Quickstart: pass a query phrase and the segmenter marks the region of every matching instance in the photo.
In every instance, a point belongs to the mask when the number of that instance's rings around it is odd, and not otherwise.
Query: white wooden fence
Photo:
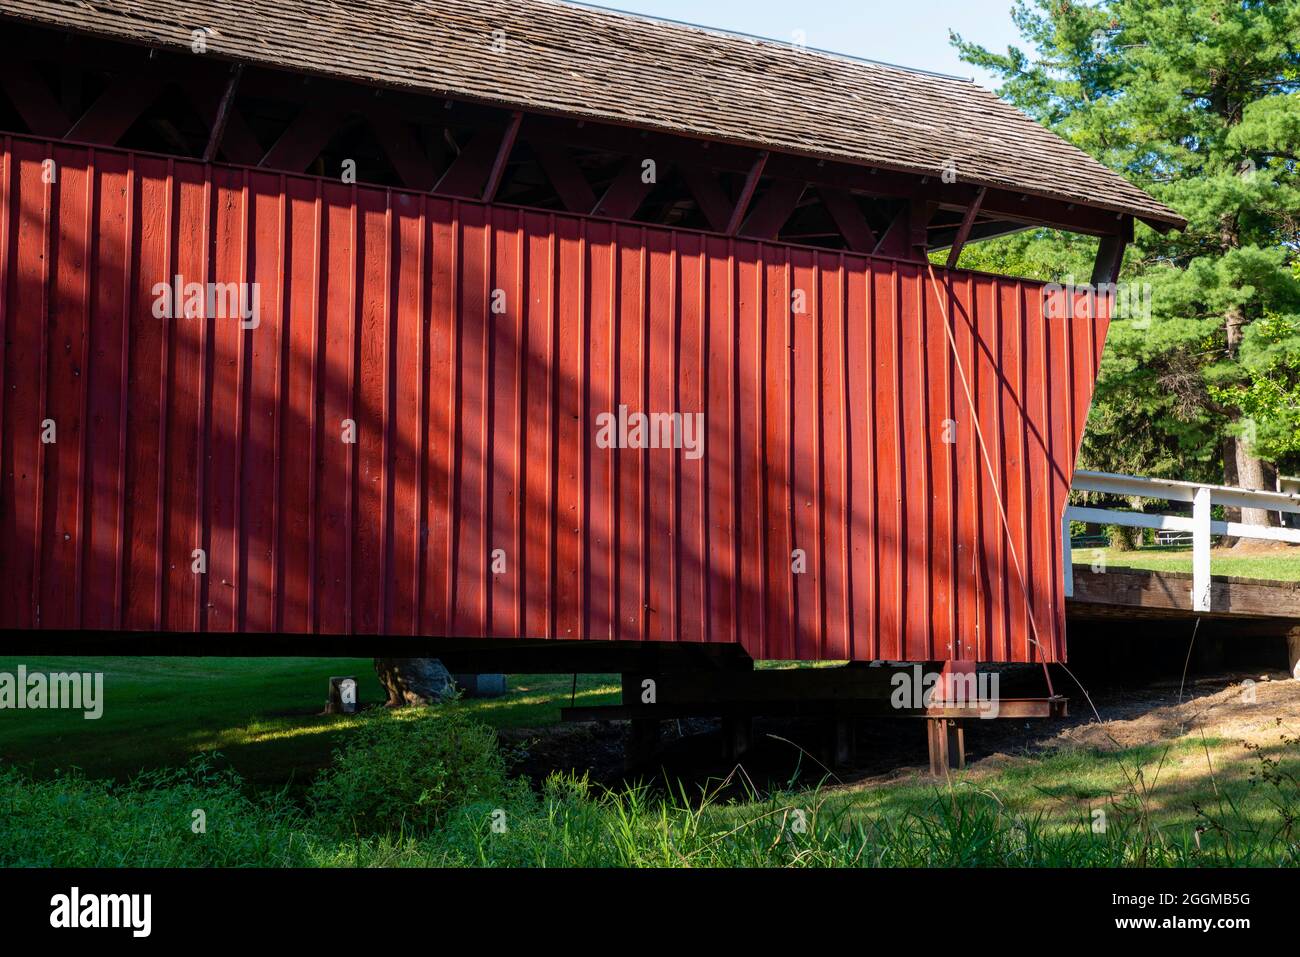
[[[1193,516],[1144,513],[1068,505],[1063,518],[1063,571],[1066,597],[1074,595],[1070,535],[1070,521],[1079,521],[1191,533],[1193,542],[1193,569],[1192,602],[1194,611],[1211,612],[1211,535],[1222,535],[1300,544],[1300,528],[1249,525],[1211,519],[1211,505],[1264,509],[1283,513],[1300,514],[1300,493],[1273,492],[1080,470],[1074,474],[1072,489],[1175,502],[1191,502]]]

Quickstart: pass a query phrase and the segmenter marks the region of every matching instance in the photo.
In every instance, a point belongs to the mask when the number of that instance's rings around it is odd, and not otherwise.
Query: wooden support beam
[[[879,255],[888,256],[903,257],[906,253],[908,224],[910,211],[909,204],[904,203],[879,239],[873,252]]]
[[[589,122],[579,126],[575,121],[532,115],[524,123],[529,142],[548,140],[558,144],[637,156],[648,151],[679,166],[699,166],[722,172],[747,173],[753,169],[754,149],[715,142],[707,145],[689,138]],[[937,176],[925,177],[844,162],[820,161],[804,155],[775,153],[766,159],[762,175],[772,179],[791,179],[817,186],[828,186],[880,198],[931,199],[958,213],[968,208],[980,187],[968,182],[945,183]],[[982,204],[982,213],[989,218],[1007,220],[1033,226],[1050,225],[1092,235],[1103,235],[1115,232],[1115,213],[1073,202],[1034,196],[989,186]]]
[[[64,136],[69,140],[114,146],[146,109],[156,101],[164,85],[158,77],[141,76],[121,76],[111,82],[95,102],[72,126]]]
[[[875,252],[880,255],[904,259],[924,260],[928,248],[927,227],[939,205],[930,201],[912,200],[902,206],[876,246]]]
[[[579,126],[573,121],[532,115],[524,121],[530,143],[548,142],[625,154],[651,151],[657,156],[669,158],[677,168],[696,166],[719,172],[750,173],[754,165],[754,151],[715,142],[708,147],[690,139],[591,123]],[[945,184],[937,176],[924,183],[921,176],[844,163],[818,162],[807,157],[790,154],[770,154],[761,173],[771,179],[789,179],[880,198],[932,200],[960,215],[970,206],[981,187],[965,182]],[[1113,231],[1114,214],[1081,205],[988,188],[981,206],[982,214],[1030,226],[1055,225],[1085,233],[1098,234]]]
[[[768,151],[761,151],[751,165],[747,173],[740,195],[737,200],[726,229],[727,235],[733,236],[738,233],[744,220],[760,179],[766,166],[769,156]]]
[[[624,771],[638,771],[646,769],[658,756],[660,749],[660,722],[656,719],[633,719],[629,724],[628,736],[624,748]]]
[[[308,102],[299,112],[257,165],[262,167],[297,173],[304,171],[316,160],[342,124],[344,117],[337,111],[329,109],[323,104]]]
[[[919,261],[927,257],[929,246],[928,227],[939,207],[939,203],[933,201],[911,200],[908,223],[910,255]]]
[[[431,191],[436,181],[436,173],[433,165],[406,123],[385,109],[370,115],[368,119],[379,144],[406,188],[423,192]]]
[[[848,717],[837,716],[832,719],[832,738],[831,747],[834,766],[843,767],[849,767],[853,764],[856,750],[855,729],[854,722]]]
[[[974,222],[987,191],[986,187],[981,187],[977,193],[974,201],[967,208],[950,249],[946,265],[950,269],[955,268],[958,262],[962,250],[970,235]]]
[[[1001,220],[987,220],[974,222],[966,243],[994,237],[1014,234],[1036,228],[1030,225]],[[951,246],[955,239],[958,227],[943,228],[931,227],[930,238],[931,249],[940,249]]]
[[[1074,594],[1067,604],[1070,616],[1081,618],[1110,617],[1112,612],[1143,620],[1163,618],[1189,620],[1197,616],[1193,603],[1193,576],[1185,572],[1161,572],[1109,567],[1104,574],[1091,571],[1086,564],[1073,565]],[[1289,626],[1300,628],[1300,582],[1271,582],[1219,577],[1211,579],[1211,605],[1215,618],[1231,616],[1233,629],[1249,624],[1247,619],[1268,620],[1274,634],[1284,634],[1286,629],[1279,630],[1275,620],[1290,618]]]
[[[633,155],[624,164],[593,210],[593,214],[619,219],[632,219],[640,205],[656,184],[644,182],[643,173],[643,157]],[[657,174],[661,175],[667,171],[667,165],[661,162],[657,164]]]
[[[228,81],[219,103],[210,128],[210,136],[203,155],[203,161],[208,164],[215,159],[226,129],[236,93],[243,70],[243,63],[237,63],[233,67]]]
[[[494,160],[502,143],[502,131],[484,128],[477,131],[448,167],[436,184],[434,191],[441,194],[475,198],[481,197]]]
[[[695,166],[680,166],[678,171],[711,229],[724,233],[728,228],[733,210],[733,204],[726,194],[714,173],[705,167]]]
[[[84,69],[80,61],[81,44],[75,36],[69,34],[65,46],[65,55],[59,69],[59,101],[64,115],[68,117],[80,115],[84,111],[82,84]]]
[[[0,86],[30,131],[37,136],[56,138],[64,136],[73,122],[59,104],[40,75],[30,63],[5,60],[0,62]]]
[[[722,725],[724,759],[728,761],[736,761],[747,757],[752,750],[754,722],[752,715],[745,714],[723,716]]]
[[[744,236],[767,240],[774,240],[797,206],[806,188],[806,184],[785,180],[778,180],[770,183],[766,191],[747,217],[740,231]]]
[[[873,230],[862,213],[855,198],[848,191],[830,187],[819,187],[818,192],[824,205],[834,221],[849,250],[861,253],[870,253],[876,246],[877,238]]]
[[[507,164],[515,143],[522,119],[521,111],[514,111],[503,135],[482,196],[484,202],[492,202],[500,185]]]
[[[1091,281],[1093,286],[1115,283],[1118,279],[1125,248],[1133,237],[1133,217],[1124,217],[1116,234],[1103,236],[1100,241]]]
[[[544,140],[535,142],[529,141],[529,146],[546,176],[567,210],[574,213],[589,214],[596,205],[596,196],[579,169],[562,146]]]
[[[961,769],[965,767],[964,741],[964,733],[959,720],[947,718],[927,718],[929,761],[931,774],[938,777],[946,777],[950,769]]]
[[[233,100],[226,119],[217,154],[230,162],[250,166],[257,166],[266,151],[244,121]],[[183,85],[189,92],[192,104],[210,129],[215,128],[223,94],[215,86],[204,82],[200,79],[193,79]]]

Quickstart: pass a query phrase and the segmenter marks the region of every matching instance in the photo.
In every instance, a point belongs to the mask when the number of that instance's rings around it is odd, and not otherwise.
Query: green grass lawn
[[[1183,734],[1155,743],[1109,750],[1081,747],[1043,754],[1008,753],[938,782],[914,770],[865,785],[836,785],[710,801],[701,781],[667,795],[595,789],[575,782],[548,785],[541,795],[513,784],[460,809],[436,832],[359,837],[327,829],[302,804],[304,789],[365,718],[320,715],[329,675],[356,675],[363,704],[382,699],[369,659],[137,658],[2,658],[0,670],[105,671],[105,714],[96,722],[68,712],[0,711],[0,863],[186,865],[520,864],[653,866],[1030,865],[1300,864],[1300,844],[1289,821],[1300,820],[1300,739],[1283,724],[1246,748],[1233,731],[1220,736]],[[508,696],[380,716],[381,721],[439,722],[453,709],[499,729],[553,724],[571,692],[571,676],[512,676]],[[214,750],[241,778],[231,785],[177,771]],[[579,676],[577,700],[585,704],[614,703],[619,693],[612,676]],[[423,762],[391,758],[363,777],[384,791]],[[89,779],[127,780],[143,770],[162,769],[136,788],[108,787],[67,774],[75,768]],[[188,823],[195,807],[208,809],[211,838],[195,840]],[[257,803],[288,783],[295,800],[276,811]],[[512,825],[503,837],[490,829],[490,816],[504,809]],[[1280,683],[1262,691],[1290,695]],[[1096,832],[1097,811],[1107,827]]]
[[[1089,565],[1104,557],[1107,567],[1127,567],[1147,570],[1192,573],[1192,551],[1190,546],[1146,546],[1135,550],[1075,548],[1072,553],[1074,564]],[[1217,549],[1212,552],[1211,575],[1247,578],[1275,581],[1300,581],[1300,549],[1292,549],[1293,554],[1254,554],[1236,555]]]
[[[13,673],[21,663],[31,672],[87,671],[104,673],[104,713],[98,720],[86,720],[79,711],[0,711],[0,760],[42,775],[78,767],[88,776],[123,780],[145,769],[183,765],[198,752],[219,750],[248,782],[262,787],[301,782],[329,762],[331,751],[342,742],[357,719],[322,714],[330,675],[355,675],[362,706],[385,700],[370,659],[310,658],[246,658],[0,657],[0,671]],[[558,722],[560,706],[568,704],[573,684],[572,675],[516,675],[509,678],[509,693],[501,698],[462,701],[459,706],[495,728],[538,727]],[[618,703],[618,683],[615,677],[579,675],[576,702],[585,705]]]

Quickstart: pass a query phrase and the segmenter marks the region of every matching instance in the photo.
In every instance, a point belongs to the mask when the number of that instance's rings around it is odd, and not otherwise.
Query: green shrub
[[[440,825],[450,810],[463,803],[500,794],[506,790],[506,768],[493,730],[473,720],[453,705],[434,709],[406,709],[369,715],[345,747],[335,751],[331,766],[321,773],[308,794],[318,823],[339,832],[360,835],[424,833]]]

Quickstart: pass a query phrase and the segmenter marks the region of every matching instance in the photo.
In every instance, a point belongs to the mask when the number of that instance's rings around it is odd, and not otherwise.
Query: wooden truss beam
[[[727,231],[734,205],[726,194],[714,173],[707,168],[696,166],[680,166],[678,171],[696,203],[712,230],[720,232]]]
[[[619,219],[632,219],[637,210],[657,183],[645,181],[643,164],[645,157],[631,156],[625,162],[593,210],[593,214]],[[656,179],[667,171],[667,163],[656,163]]]
[[[999,220],[975,221],[966,243],[993,237],[1008,235],[1036,228],[1034,226]],[[930,250],[949,248],[955,239],[959,225],[944,227],[930,227]]]
[[[909,205],[908,226],[909,247],[906,256],[920,261],[927,257],[929,246],[928,228],[940,206],[937,202],[914,200]]]
[[[596,206],[597,200],[593,190],[565,149],[549,141],[534,142],[530,141],[529,146],[567,211],[580,214],[589,214]]]
[[[981,187],[974,200],[967,208],[949,251],[949,255],[946,264],[949,269],[955,268],[959,259],[961,252],[970,235],[974,222],[987,191],[985,188]]]
[[[895,215],[886,229],[877,242],[873,252],[878,255],[882,255],[900,257],[905,255],[906,249],[909,218],[909,204],[904,204]]]
[[[208,164],[215,159],[233,108],[233,102],[243,70],[243,64],[235,64],[231,71],[231,75],[219,102],[215,115],[210,125],[210,133],[208,142],[203,155],[203,161]]]
[[[398,116],[387,110],[379,110],[369,115],[369,123],[379,144],[405,187],[416,191],[425,192],[432,190],[436,181],[436,173],[433,165],[406,123]]]
[[[743,236],[766,240],[774,240],[797,206],[806,188],[806,184],[789,180],[774,180],[769,183],[767,190],[746,219],[740,231]]]
[[[265,154],[265,150],[245,122],[239,111],[232,102],[225,121],[225,127],[220,137],[217,154],[223,156],[229,162],[256,167]],[[185,85],[190,91],[190,100],[211,131],[215,127],[223,96],[214,86],[196,81]]]
[[[342,124],[344,116],[336,110],[328,109],[322,104],[308,103],[298,113],[274,144],[261,159],[258,166],[298,173],[303,172],[318,157]]]
[[[164,85],[159,78],[142,75],[123,75],[114,79],[87,111],[68,129],[64,137],[69,140],[107,145],[115,145],[147,108],[155,102]]]
[[[9,60],[0,60],[0,90],[4,91],[23,121],[34,135],[53,138],[63,137],[73,122],[57,101],[40,75],[31,64]]]
[[[945,183],[938,177],[926,177],[848,163],[817,160],[806,156],[771,153],[762,174],[770,179],[795,179],[816,187],[824,186],[878,198],[930,200],[938,203],[941,208],[960,212],[968,209],[982,187],[986,192],[981,207],[986,216],[1031,225],[1054,226],[1086,234],[1105,235],[1115,232],[1116,214],[1103,209],[965,182]],[[551,117],[529,116],[524,123],[531,142],[544,140],[608,152],[650,156],[684,166],[695,165],[723,172],[746,173],[753,167],[755,150],[724,143],[705,144],[685,138],[606,125],[561,120]]]
[[[851,193],[831,187],[820,187],[818,192],[825,207],[835,223],[848,248],[852,251],[862,253],[870,253],[875,247],[878,239]]]
[[[735,236],[740,229],[770,154],[762,150],[752,162],[747,171],[746,178],[727,225],[726,232],[728,236]]]
[[[553,144],[655,158],[658,163],[745,175],[754,165],[754,147],[649,131],[611,124],[532,114],[524,116],[520,134],[534,146],[549,137]],[[968,182],[945,184],[939,179],[810,156],[786,153],[772,155],[763,174],[770,179],[787,179],[872,197],[934,200],[945,210],[962,212],[970,207],[980,187]],[[1097,236],[1112,236],[1116,233],[1117,213],[1100,208],[989,186],[982,202],[981,218],[1031,226],[1055,226]],[[146,73],[160,69],[192,90],[196,76],[210,80],[227,70],[216,58],[195,58],[160,50],[150,51],[112,41],[83,40],[75,52],[78,67]],[[309,88],[314,99],[354,112],[370,113],[356,104],[375,101],[375,91],[359,84],[316,78],[307,86],[301,78],[270,69],[248,68],[240,85],[241,94],[302,102]],[[499,138],[504,111],[482,104],[446,101],[399,90],[385,90],[382,98],[411,123],[455,119],[453,126],[492,129]],[[23,111],[24,122],[40,135],[62,135],[71,124],[72,108],[47,109],[54,99],[41,83],[34,96],[14,96],[14,70],[13,57],[0,68],[0,85]],[[218,152],[236,162],[248,162],[256,141],[232,110]],[[22,52],[59,62],[68,59],[65,39],[33,27],[22,34]],[[706,218],[716,217],[718,211],[697,197]],[[217,93],[204,113],[215,118]],[[979,236],[981,224],[976,222],[970,236]]]
[[[482,196],[495,159],[502,144],[502,131],[485,128],[476,131],[449,166],[438,181],[434,191],[441,194],[465,197],[477,199]]]
[[[482,198],[484,202],[492,202],[500,185],[507,164],[517,138],[522,119],[522,112],[516,111],[512,115],[498,147],[494,161],[483,192]]]
[[[928,249],[928,226],[938,208],[938,203],[913,199],[901,207],[874,249],[875,254],[904,259],[924,260]]]

